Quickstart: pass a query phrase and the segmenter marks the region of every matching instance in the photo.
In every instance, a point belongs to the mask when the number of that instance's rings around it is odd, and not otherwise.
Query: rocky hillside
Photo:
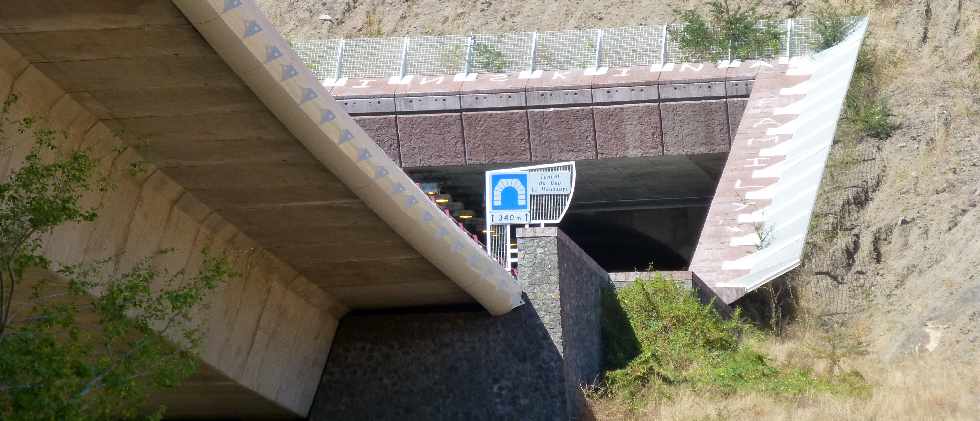
[[[875,0],[861,6],[873,21],[866,47],[883,98],[890,104],[898,128],[889,139],[880,140],[841,133],[811,237],[811,262],[794,276],[811,301],[806,302],[814,316],[842,315],[871,339],[879,355],[889,359],[914,352],[938,352],[961,358],[977,358],[980,345],[980,268],[980,210],[980,73],[980,0]],[[269,17],[292,39],[418,34],[449,34],[561,29],[665,23],[672,19],[671,7],[686,7],[704,3],[698,0],[667,2],[663,0],[533,1],[503,0],[471,0],[448,2],[433,0],[356,0],[334,1],[296,0],[259,0]],[[765,1],[764,8],[782,15],[806,11],[807,3],[791,1]],[[829,213],[834,220],[820,219]]]
[[[377,36],[493,33],[536,30],[541,31],[599,27],[662,24],[672,19],[671,7],[691,7],[705,2],[701,0],[557,0],[537,1],[515,0],[337,0],[330,1],[308,0],[258,0],[259,4],[270,18],[288,38],[295,39]],[[779,0],[764,0],[765,7],[775,10],[784,3]]]

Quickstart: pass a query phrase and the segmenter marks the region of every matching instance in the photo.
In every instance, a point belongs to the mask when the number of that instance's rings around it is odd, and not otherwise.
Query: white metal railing
[[[292,46],[320,80],[333,80],[344,77],[379,78],[413,75],[439,75],[463,73],[513,73],[525,71],[651,65],[682,61],[686,58],[675,40],[671,39],[670,30],[679,27],[675,24],[596,29],[519,33],[317,40],[295,40]],[[813,30],[813,18],[795,18],[786,20],[779,27],[782,32],[779,51],[760,51],[757,55],[767,57],[794,57],[810,54],[813,43],[818,37]]]
[[[569,207],[572,195],[568,194],[550,194],[546,195],[534,195],[530,196],[530,219],[538,224],[556,223],[560,222]],[[572,174],[571,183],[572,189],[574,192],[575,180],[574,163],[569,163],[564,165],[556,166],[553,164],[525,167],[521,168],[526,170],[530,173],[537,172],[568,171]]]

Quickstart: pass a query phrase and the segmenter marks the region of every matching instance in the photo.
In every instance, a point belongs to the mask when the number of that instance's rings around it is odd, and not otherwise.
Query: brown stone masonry
[[[476,74],[464,76],[410,76],[400,79],[342,79],[328,82],[331,92],[373,137],[391,157],[405,167],[428,167],[467,164],[545,162],[572,159],[592,159],[728,152],[756,74],[770,64],[759,62],[745,62],[736,67],[722,67],[709,63],[670,64],[663,67],[638,66],[606,69],[591,73],[585,71],[537,72],[526,77],[516,74]]]

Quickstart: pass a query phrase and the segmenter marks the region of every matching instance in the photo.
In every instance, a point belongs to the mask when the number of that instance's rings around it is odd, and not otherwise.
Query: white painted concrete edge
[[[771,229],[772,242],[762,249],[738,259],[723,262],[722,269],[750,271],[737,279],[715,285],[719,288],[736,288],[742,290],[741,296],[756,289],[800,265],[811,217],[848,88],[852,77],[858,54],[868,26],[868,18],[862,18],[855,26],[850,35],[836,46],[809,57],[794,58],[789,64],[787,75],[810,75],[809,79],[799,85],[782,89],[781,95],[804,95],[802,99],[784,108],[775,110],[776,114],[798,115],[795,119],[780,127],[769,129],[768,134],[791,134],[791,139],[761,152],[763,156],[784,156],[783,162],[754,172],[752,178],[780,178],[777,182],[768,188],[747,194],[748,199],[762,198],[773,200],[769,206],[753,213],[737,215],[739,222],[759,222]]]
[[[384,221],[423,256],[494,315],[501,315],[522,304],[522,290],[510,274],[487,255],[479,244],[471,239],[452,219],[441,212],[400,168],[371,139],[330,95],[252,0],[172,0],[208,42],[296,138],[326,167],[367,204]]]

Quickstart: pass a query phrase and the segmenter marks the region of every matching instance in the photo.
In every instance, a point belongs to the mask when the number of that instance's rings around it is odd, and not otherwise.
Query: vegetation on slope
[[[668,400],[681,389],[714,396],[723,396],[747,392],[759,392],[775,396],[792,397],[817,393],[862,394],[868,390],[859,372],[852,371],[831,375],[819,375],[809,368],[782,366],[775,363],[754,346],[762,334],[742,318],[739,309],[727,318],[720,315],[712,304],[703,304],[693,292],[658,274],[650,279],[640,279],[616,293],[606,292],[616,300],[604,302],[603,334],[605,347],[614,351],[607,354],[606,366],[609,370],[603,383],[592,395],[616,400],[635,410],[654,402]]]
[[[965,0],[765,0],[760,9],[770,14],[784,13],[787,4],[793,16],[825,16],[829,32],[834,33],[835,15],[860,13],[870,17],[870,27],[815,210],[803,266],[786,277],[790,287],[772,292],[776,299],[794,304],[772,333],[742,336],[743,345],[766,356],[769,366],[807,371],[817,378],[858,369],[872,388],[867,394],[806,393],[786,396],[750,389],[715,397],[687,384],[669,389],[670,399],[648,399],[645,407],[638,401],[631,406],[609,396],[591,401],[597,419],[975,419],[980,407],[977,356],[980,351],[980,275],[980,250],[976,243],[980,217],[980,85],[980,2]],[[366,0],[341,14],[335,26],[307,22],[284,3],[265,0],[266,5],[291,38],[353,36],[362,25],[369,10],[383,10],[382,24],[385,35],[428,33],[453,34],[607,27],[670,22],[672,7],[704,9],[704,0],[495,1],[452,5],[434,0],[396,1]],[[628,340],[619,343],[614,360],[627,361],[640,346]],[[318,0],[293,0],[315,10]]]
[[[781,30],[774,15],[759,10],[760,1],[754,0],[750,2],[735,0],[712,0],[707,2],[707,11],[703,14],[697,9],[678,9],[673,12],[680,25],[671,28],[671,37],[676,40],[687,61],[709,61],[771,57],[779,51]]]

